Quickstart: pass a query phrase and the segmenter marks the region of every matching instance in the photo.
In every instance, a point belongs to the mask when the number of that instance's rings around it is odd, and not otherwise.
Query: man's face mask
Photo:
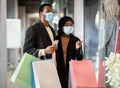
[[[46,18],[45,18],[48,22],[52,22],[54,18],[54,14],[51,12],[49,12],[45,14],[46,16]]]
[[[73,34],[73,26],[64,26],[63,28],[63,32],[67,35],[71,34],[72,32]]]

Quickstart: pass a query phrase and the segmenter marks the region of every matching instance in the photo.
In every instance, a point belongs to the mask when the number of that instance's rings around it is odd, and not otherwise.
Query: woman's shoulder
[[[73,39],[77,41],[80,40],[78,37],[72,34],[70,35],[71,37],[71,39]]]

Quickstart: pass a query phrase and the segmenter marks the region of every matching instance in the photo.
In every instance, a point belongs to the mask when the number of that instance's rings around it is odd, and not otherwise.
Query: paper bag
[[[99,60],[99,66],[98,70],[99,70],[98,80],[98,84],[99,88],[105,88],[105,71],[104,64],[104,60]]]
[[[115,49],[115,53],[119,53],[120,55],[120,26],[119,28],[120,24],[120,19],[117,20],[118,24],[117,27],[118,25],[117,29],[116,36]]]
[[[92,61],[90,60],[76,61],[78,60],[71,60],[69,64],[70,64],[70,71],[72,86],[72,88],[98,88],[98,87],[95,74],[94,69],[92,63]]]
[[[31,71],[32,73],[31,68],[31,62],[39,59],[29,54],[25,53],[22,58],[17,67],[13,75],[12,76],[11,80],[12,82],[20,85],[25,87],[26,88],[32,88],[32,75]]]
[[[44,60],[36,61],[32,62],[33,69],[34,79],[35,84],[36,88],[61,88],[61,87],[58,76],[57,72],[56,67],[52,59],[48,60]]]
[[[115,49],[115,52],[120,54],[120,31],[119,29],[117,36]]]
[[[35,84],[34,75],[32,64],[32,61],[31,64],[31,69],[32,73],[31,71],[32,77],[31,75],[32,79],[32,88],[36,88]]]

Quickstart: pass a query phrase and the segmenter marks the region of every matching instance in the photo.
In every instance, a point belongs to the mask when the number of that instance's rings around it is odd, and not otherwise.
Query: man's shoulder
[[[35,29],[39,27],[39,22],[33,24],[27,29],[32,30],[30,29]]]
[[[30,27],[34,27],[33,28],[39,27],[39,22],[35,23]]]

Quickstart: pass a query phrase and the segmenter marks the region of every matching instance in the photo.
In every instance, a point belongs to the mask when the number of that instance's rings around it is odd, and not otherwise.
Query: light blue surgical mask
[[[48,22],[52,22],[54,18],[54,14],[51,12],[49,12],[45,14],[46,16],[46,18],[45,18]]]
[[[72,32],[73,34],[74,27],[72,26],[64,26],[63,28],[63,32],[67,35],[71,34]]]

